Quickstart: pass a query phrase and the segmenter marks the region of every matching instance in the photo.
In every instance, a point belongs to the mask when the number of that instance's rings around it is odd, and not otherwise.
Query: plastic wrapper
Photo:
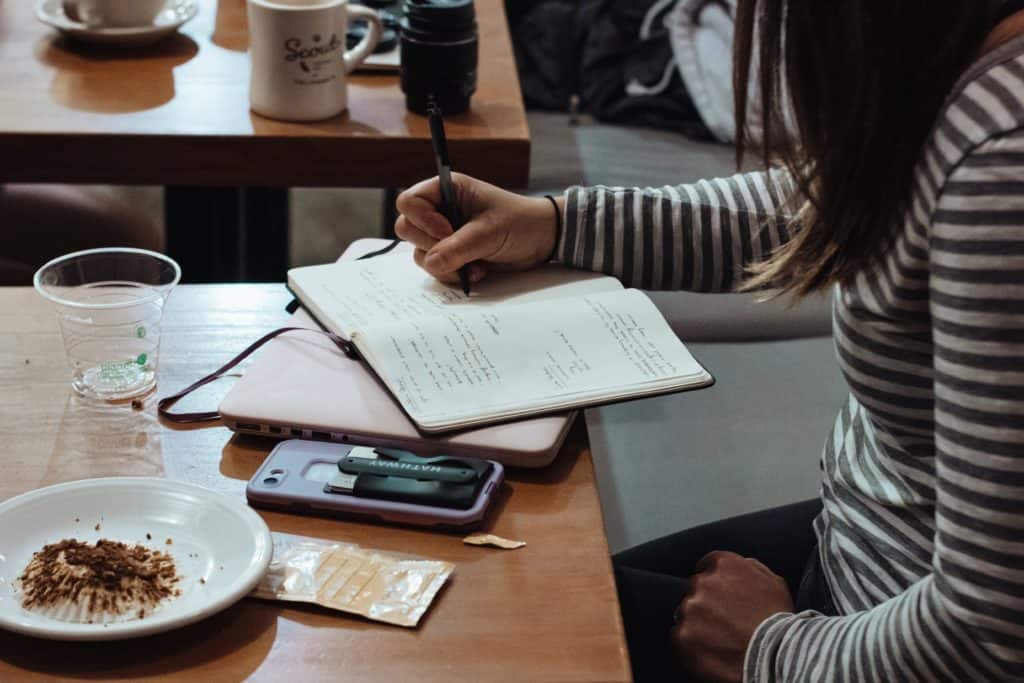
[[[273,533],[274,548],[273,559],[266,574],[251,595],[257,598],[312,603],[386,623],[414,628],[454,569],[453,563],[430,560],[401,558],[349,544],[286,534]]]

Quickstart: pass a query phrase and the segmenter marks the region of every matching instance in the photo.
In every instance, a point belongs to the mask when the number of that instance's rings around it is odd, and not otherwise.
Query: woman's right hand
[[[456,195],[465,225],[455,233],[446,217],[439,212],[441,201],[440,183],[437,177],[421,182],[398,196],[397,207],[400,215],[395,224],[395,235],[415,245],[414,258],[421,267],[440,280],[452,284],[458,283],[458,268],[468,264],[470,282],[478,282],[492,270],[525,270],[544,263],[551,257],[558,239],[555,209],[548,199],[524,197],[462,174],[452,174]]]

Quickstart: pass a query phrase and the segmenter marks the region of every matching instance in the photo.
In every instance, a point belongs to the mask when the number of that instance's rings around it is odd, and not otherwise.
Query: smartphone
[[[285,512],[344,517],[370,521],[432,527],[440,530],[463,531],[479,526],[503,480],[504,472],[502,465],[494,461],[453,458],[454,466],[444,468],[445,479],[457,482],[479,477],[471,496],[448,496],[447,506],[412,502],[431,498],[411,493],[418,483],[414,477],[396,477],[378,476],[389,468],[422,467],[415,457],[405,452],[348,444],[293,440],[278,443],[246,486],[246,496],[250,505]],[[368,476],[352,474],[351,464],[360,464]],[[425,463],[439,462],[440,457],[421,460]],[[400,462],[389,458],[395,453],[401,454]]]

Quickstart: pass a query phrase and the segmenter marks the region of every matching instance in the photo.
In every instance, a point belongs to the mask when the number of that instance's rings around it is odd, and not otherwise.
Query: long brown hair
[[[799,204],[790,208],[795,216],[790,226],[792,238],[769,259],[752,267],[745,289],[773,287],[798,298],[837,283],[848,283],[883,250],[910,195],[914,171],[933,124],[957,79],[975,57],[994,20],[999,0],[739,0],[737,10],[734,80],[738,162],[750,143],[747,115],[751,77],[756,78],[761,100],[763,138],[754,148],[766,166],[783,164],[789,170],[798,189]],[[787,118],[796,131],[787,135]]]

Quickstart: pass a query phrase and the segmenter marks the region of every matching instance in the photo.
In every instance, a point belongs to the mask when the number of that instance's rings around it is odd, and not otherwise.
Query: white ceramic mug
[[[166,4],[166,0],[63,0],[63,7],[66,15],[73,20],[79,21],[91,27],[137,27],[151,24]]]
[[[248,0],[251,69],[250,88],[250,104],[253,111],[269,118],[294,121],[316,121],[336,116],[347,108],[347,74],[372,53],[380,40],[382,25],[376,12],[365,6],[348,6],[347,0]],[[369,32],[353,50],[345,51],[347,21],[355,17],[369,22]]]

